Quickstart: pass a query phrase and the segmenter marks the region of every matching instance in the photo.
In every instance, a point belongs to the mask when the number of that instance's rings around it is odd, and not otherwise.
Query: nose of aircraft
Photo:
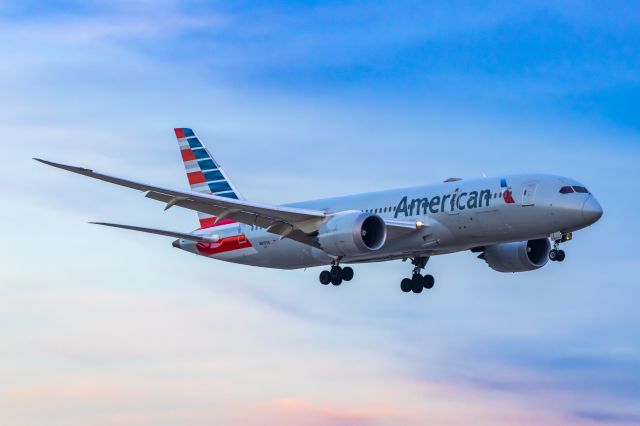
[[[590,224],[592,224],[599,220],[603,214],[603,211],[601,206],[598,202],[593,195],[590,195],[584,203],[582,211],[584,220]]]

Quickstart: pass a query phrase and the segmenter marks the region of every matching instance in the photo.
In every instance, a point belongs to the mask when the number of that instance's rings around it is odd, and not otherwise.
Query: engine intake
[[[361,254],[378,250],[384,245],[386,238],[386,226],[384,220],[378,216],[371,214],[358,211],[346,211],[334,214],[320,227],[318,237],[319,244],[323,250],[330,254],[338,256],[345,256]]]
[[[535,270],[544,266],[548,261],[548,257],[551,246],[547,238],[518,242],[508,243],[504,243],[486,247],[484,251],[484,259],[489,266],[493,269],[500,272],[521,272]]]

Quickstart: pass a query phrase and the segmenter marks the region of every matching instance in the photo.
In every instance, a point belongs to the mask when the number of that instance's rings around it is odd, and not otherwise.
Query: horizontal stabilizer
[[[135,226],[100,222],[90,222],[88,223],[99,225],[131,230],[153,234],[188,240],[197,242],[216,243],[220,238],[216,235],[209,237],[199,236],[191,234],[148,228]]]

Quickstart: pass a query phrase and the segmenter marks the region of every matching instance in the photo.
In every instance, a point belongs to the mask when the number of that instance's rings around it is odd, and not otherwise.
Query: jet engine
[[[333,214],[321,225],[318,235],[318,240],[321,247],[325,252],[335,256],[346,256],[362,254],[380,249],[384,245],[386,238],[386,226],[384,220],[376,215],[359,211],[346,211]]]
[[[489,246],[485,248],[482,257],[491,268],[500,272],[520,272],[529,271],[541,268],[547,263],[551,246],[548,238],[539,239],[519,242],[505,243]]]

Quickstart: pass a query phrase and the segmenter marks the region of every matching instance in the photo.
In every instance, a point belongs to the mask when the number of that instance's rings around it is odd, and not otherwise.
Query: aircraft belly
[[[327,254],[315,248],[299,242],[288,239],[281,239],[276,235],[268,234],[268,236],[259,238],[252,238],[252,243],[256,249],[256,252],[230,260],[231,262],[256,266],[280,269],[293,269],[325,265],[329,263],[331,259]]]

